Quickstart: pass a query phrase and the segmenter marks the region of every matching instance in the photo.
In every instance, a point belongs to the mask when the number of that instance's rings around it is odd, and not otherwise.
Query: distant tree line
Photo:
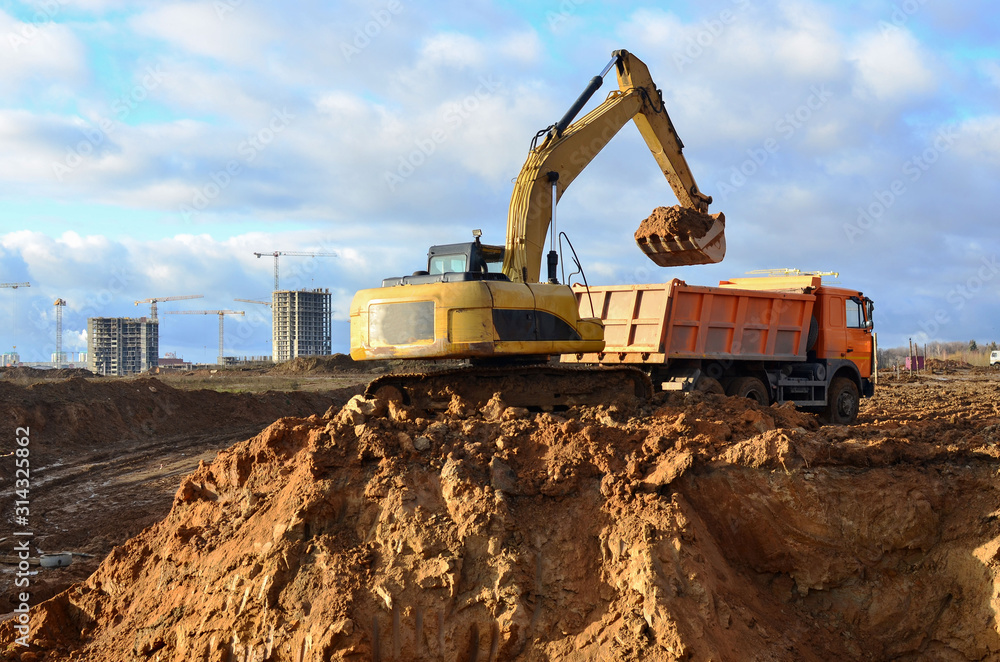
[[[988,366],[991,352],[998,349],[998,343],[994,341],[987,344],[978,343],[975,339],[970,341],[930,342],[915,348],[915,355],[924,356],[926,347],[926,359],[950,360],[962,362],[977,366]],[[880,368],[890,368],[898,365],[902,368],[909,353],[909,346],[877,350]]]

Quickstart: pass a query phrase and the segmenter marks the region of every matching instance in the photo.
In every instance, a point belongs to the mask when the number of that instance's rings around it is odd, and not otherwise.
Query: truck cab
[[[818,323],[818,336],[814,348],[816,358],[832,364],[841,361],[848,361],[856,365],[862,392],[869,388],[872,371],[874,346],[872,335],[873,323],[873,302],[858,291],[822,286],[815,291],[817,299],[813,314]]]

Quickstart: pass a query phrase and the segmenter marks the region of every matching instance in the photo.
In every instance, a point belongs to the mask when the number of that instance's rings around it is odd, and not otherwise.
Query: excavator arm
[[[706,215],[711,198],[700,193],[682,152],[683,146],[665,109],[661,95],[652,80],[646,65],[628,51],[618,50],[602,75],[593,79],[587,89],[561,120],[549,128],[542,143],[532,149],[516,181],[509,209],[503,273],[514,282],[538,283],[546,236],[549,231],[553,208],[565,190],[626,123],[633,120],[682,206]],[[713,227],[701,237],[681,236],[641,243],[640,247],[658,264],[698,264],[721,261],[725,250],[722,219],[708,218]],[[617,69],[619,88],[601,104],[575,123],[572,119],[599,87],[603,77],[613,65]]]

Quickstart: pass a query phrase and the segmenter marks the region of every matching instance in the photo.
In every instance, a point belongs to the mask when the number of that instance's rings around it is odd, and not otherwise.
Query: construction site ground
[[[31,646],[16,645],[12,619],[0,624],[0,660],[269,660],[944,660],[1000,660],[1000,376],[985,369],[931,362],[927,373],[886,377],[853,426],[820,426],[812,414],[709,394],[659,394],[649,403],[615,396],[605,405],[544,413],[506,405],[499,397],[478,408],[453,397],[444,411],[415,410],[398,402],[354,397],[376,372],[337,357],[248,372],[208,370],[129,379],[11,373],[0,375],[0,413],[6,430],[0,456],[12,452],[15,427],[30,426],[32,553],[73,552],[73,564],[64,568],[31,568]],[[4,456],[0,495],[5,524],[0,533],[0,614],[16,609],[12,458]]]
[[[336,360],[304,359],[270,369],[238,370],[203,369],[165,372],[154,377],[120,378],[95,377],[86,370],[48,370],[9,368],[0,371],[0,411],[6,435],[0,450],[5,469],[0,476],[4,525],[0,530],[0,613],[9,612],[16,592],[13,582],[17,558],[12,553],[14,524],[13,444],[15,427],[28,426],[30,433],[30,524],[34,546],[46,553],[74,552],[71,566],[42,572],[32,579],[33,601],[42,601],[89,575],[111,549],[166,516],[180,478],[196,469],[200,461],[211,462],[218,451],[255,434],[283,416],[307,416],[345,402],[371,378],[360,370],[330,370]]]

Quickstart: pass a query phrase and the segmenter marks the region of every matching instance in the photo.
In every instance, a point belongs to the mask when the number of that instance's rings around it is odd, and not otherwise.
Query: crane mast
[[[222,310],[196,310],[194,311],[168,311],[164,314],[199,314],[203,315],[218,314],[219,318],[219,336],[218,365],[224,365],[224,315],[245,315],[244,311]]]

